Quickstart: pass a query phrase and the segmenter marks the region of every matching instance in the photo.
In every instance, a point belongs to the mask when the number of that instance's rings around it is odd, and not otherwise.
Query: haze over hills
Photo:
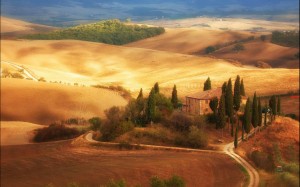
[[[75,23],[105,19],[119,18],[122,19],[130,18],[136,21],[165,18],[168,19],[174,19],[201,16],[241,17],[256,18],[271,20],[281,20],[298,22],[299,18],[299,1],[295,0],[279,0],[261,1],[257,0],[251,1],[241,0],[243,1],[227,0],[223,1],[215,0],[204,1],[190,0],[185,1],[175,0],[145,0],[141,1],[137,0],[132,0],[128,1],[122,0],[109,1],[103,0],[53,0],[49,1],[31,0],[22,1],[16,0],[1,0],[1,14],[15,18],[24,19],[28,21],[50,25],[71,25]]]

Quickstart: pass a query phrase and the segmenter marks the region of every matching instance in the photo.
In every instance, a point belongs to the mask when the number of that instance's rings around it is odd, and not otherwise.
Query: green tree
[[[234,143],[234,147],[237,148],[238,146],[238,127],[237,125],[235,132]]]
[[[205,81],[204,86],[204,90],[203,88],[204,91],[209,90],[211,90],[211,81],[209,76],[208,79]]]
[[[225,94],[226,92],[227,86],[227,82],[224,82],[222,86],[222,94]]]
[[[259,122],[258,119],[258,104],[257,100],[256,91],[254,94],[252,106],[252,118],[251,123],[252,121],[252,125],[255,129],[257,127]]]
[[[148,121],[149,122],[153,121],[155,117],[156,107],[155,92],[153,88],[152,88],[149,95],[147,104],[146,113]]]
[[[272,118],[271,116],[272,122],[274,120],[277,113],[276,99],[275,95],[272,95],[269,101],[269,106],[271,109],[271,110]]]
[[[243,126],[246,133],[248,134],[250,131],[251,125],[250,127],[251,123],[251,102],[249,98],[248,98],[246,103],[245,110],[243,117]]]
[[[218,103],[218,99],[219,98],[215,97],[211,99],[209,105],[214,114],[218,113],[217,112]]]
[[[217,121],[216,128],[218,129],[222,129],[222,137],[223,135],[223,128],[225,127],[226,121],[225,105],[225,96],[223,93],[220,99],[218,111]]]
[[[243,79],[242,78],[240,85],[240,95],[242,96],[246,96],[245,92],[244,83]]]
[[[280,96],[278,96],[277,105],[277,115],[280,115],[281,113],[281,100]]]
[[[237,111],[238,111],[240,107],[241,101],[240,85],[240,77],[238,74],[237,77],[235,81],[234,88],[234,95],[233,99],[234,103],[233,106],[236,112]]]
[[[231,124],[231,135],[233,138],[233,97],[232,88],[232,84],[231,77],[228,81],[226,91],[225,99],[226,101],[225,100],[226,110],[226,115],[228,116],[228,120]]]
[[[137,100],[141,98],[143,98],[143,89],[141,87],[139,94],[137,98]]]
[[[154,92],[155,94],[159,93],[159,85],[157,81],[154,86]]]
[[[178,106],[178,102],[177,89],[175,84],[173,88],[171,101],[172,103],[174,108],[176,109]]]
[[[261,101],[259,97],[258,100],[258,123],[259,129],[262,125],[262,110]]]

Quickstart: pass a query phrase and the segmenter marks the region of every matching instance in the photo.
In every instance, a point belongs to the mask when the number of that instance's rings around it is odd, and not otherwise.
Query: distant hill
[[[141,25],[125,24],[118,20],[109,20],[105,21],[102,21],[95,23],[77,26],[59,30],[54,31],[49,33],[39,34],[33,34],[22,37],[27,39],[50,40],[56,40],[71,39],[87,41],[99,42],[109,44],[120,45],[129,43],[135,41],[151,37],[161,34],[165,32],[164,28],[160,27],[150,27],[143,25],[139,26]]]

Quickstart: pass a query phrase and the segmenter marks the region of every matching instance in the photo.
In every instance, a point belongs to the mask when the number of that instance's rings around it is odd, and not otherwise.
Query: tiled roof
[[[219,88],[214,89],[200,92],[197,92],[197,93],[186,96],[186,97],[198,99],[203,100],[209,100],[215,97],[216,97],[220,98],[222,94],[222,90],[220,86]]]

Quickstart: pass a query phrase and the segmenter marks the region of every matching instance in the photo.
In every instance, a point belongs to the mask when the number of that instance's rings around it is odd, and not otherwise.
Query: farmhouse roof
[[[209,90],[195,93],[187,96],[185,97],[192,98],[202,100],[209,100],[215,97],[220,98],[222,94],[222,90],[220,86],[219,88]]]

